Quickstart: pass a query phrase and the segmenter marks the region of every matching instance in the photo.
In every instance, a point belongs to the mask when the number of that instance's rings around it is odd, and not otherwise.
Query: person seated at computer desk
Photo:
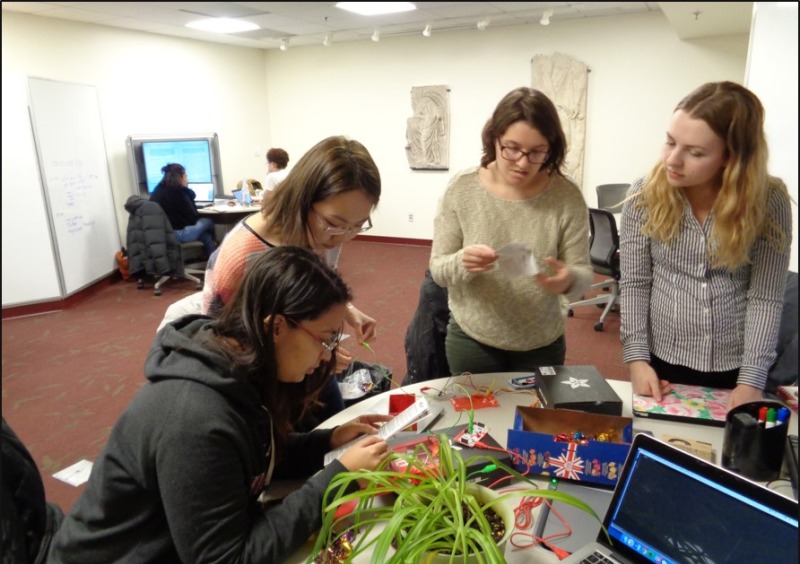
[[[163,177],[150,196],[150,200],[159,204],[165,212],[178,239],[182,243],[202,241],[207,258],[211,256],[217,246],[214,237],[214,222],[209,218],[201,218],[195,204],[196,193],[188,185],[188,178],[185,168],[179,163],[170,163],[161,168]]]
[[[270,191],[274,189],[278,183],[285,179],[288,174],[287,166],[289,161],[289,155],[283,148],[270,148],[266,154],[268,173],[266,177],[266,191]]]

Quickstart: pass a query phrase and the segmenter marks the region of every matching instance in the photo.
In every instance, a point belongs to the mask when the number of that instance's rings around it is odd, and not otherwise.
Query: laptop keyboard
[[[601,553],[595,552],[580,561],[578,564],[618,564],[618,562],[607,557]]]

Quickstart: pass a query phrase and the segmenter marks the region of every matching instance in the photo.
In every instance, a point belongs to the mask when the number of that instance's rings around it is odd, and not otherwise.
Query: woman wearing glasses
[[[65,519],[53,541],[48,562],[284,562],[321,526],[322,497],[331,479],[341,471],[376,468],[389,452],[386,442],[368,435],[323,469],[324,454],[363,434],[375,435],[377,424],[392,418],[379,415],[367,415],[335,428],[304,433],[291,433],[291,406],[299,402],[307,407],[314,397],[286,384],[303,382],[312,376],[331,377],[334,362],[332,355],[349,309],[350,291],[339,276],[309,249],[286,246],[259,256],[218,320],[196,315],[183,318],[160,331],[146,361],[145,372],[148,381],[115,424],[105,448],[95,463],[85,491]],[[309,477],[302,486],[277,504],[265,505],[272,479]]]
[[[202,313],[216,317],[241,284],[249,260],[262,253],[284,245],[295,245],[309,248],[326,257],[328,264],[335,269],[341,245],[372,226],[370,216],[379,201],[381,190],[380,174],[367,149],[360,142],[339,136],[323,139],[304,154],[282,182],[263,199],[260,212],[247,217],[232,230],[208,262],[204,283]],[[375,337],[376,321],[349,303],[346,320],[352,329],[359,344]],[[321,417],[329,416],[342,409],[344,404],[336,381],[332,379],[321,400],[327,407]],[[337,355],[337,372],[345,369],[353,359],[347,351],[340,348]]]
[[[452,374],[516,371],[530,371],[539,366],[564,364],[565,355],[563,295],[570,301],[578,299],[591,283],[593,275],[589,261],[588,210],[579,188],[561,172],[566,150],[566,141],[555,106],[544,94],[534,89],[522,87],[511,91],[499,103],[482,132],[483,154],[480,166],[460,172],[451,179],[436,215],[430,269],[436,283],[448,289],[450,313],[446,339],[447,360]],[[521,243],[531,251],[540,272],[535,275],[513,276],[498,268],[499,250],[509,243]]]

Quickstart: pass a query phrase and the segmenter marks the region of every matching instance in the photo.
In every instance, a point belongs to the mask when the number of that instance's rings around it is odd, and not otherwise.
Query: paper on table
[[[533,276],[539,273],[538,265],[532,251],[523,243],[519,242],[512,242],[499,249],[496,253],[498,256],[498,264],[501,270],[507,277],[512,278],[523,276]]]

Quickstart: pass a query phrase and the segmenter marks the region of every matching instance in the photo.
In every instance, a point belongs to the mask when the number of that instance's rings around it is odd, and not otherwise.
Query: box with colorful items
[[[515,468],[524,473],[530,467],[530,473],[610,486],[615,486],[632,441],[632,418],[595,414],[571,410],[521,407],[517,407],[513,429],[508,430],[507,447],[528,463],[514,457]]]

